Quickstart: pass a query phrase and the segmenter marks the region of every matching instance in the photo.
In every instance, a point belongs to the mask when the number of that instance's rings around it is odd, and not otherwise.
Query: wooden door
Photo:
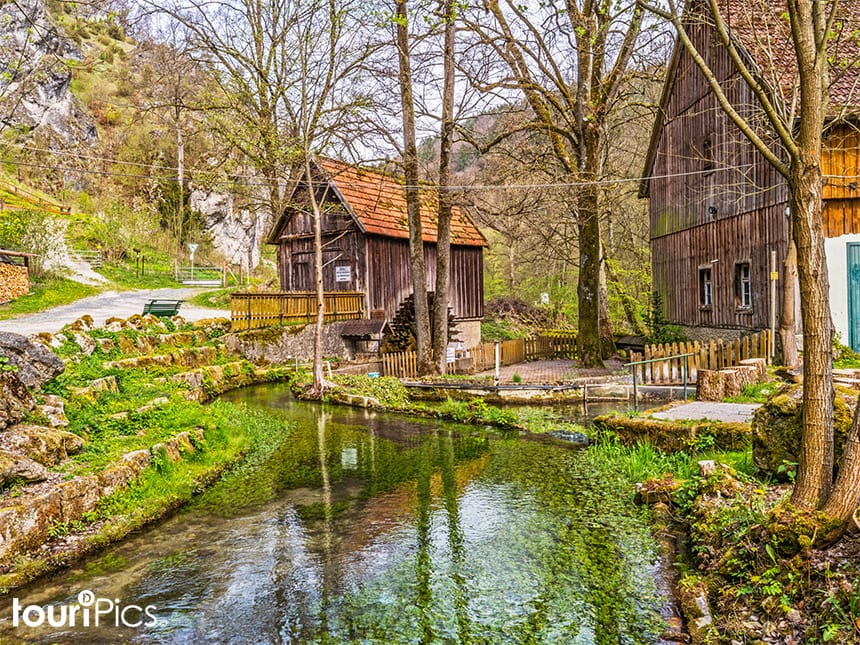
[[[847,243],[848,292],[848,312],[849,344],[854,351],[860,351],[860,243]]]

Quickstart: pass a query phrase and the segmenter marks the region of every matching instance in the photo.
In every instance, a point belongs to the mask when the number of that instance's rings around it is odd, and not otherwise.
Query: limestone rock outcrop
[[[64,371],[66,364],[42,344],[34,343],[24,336],[9,332],[0,332],[0,355],[7,357],[9,363],[17,368],[16,375],[25,386],[32,388],[39,388],[45,383]]]
[[[35,406],[35,398],[14,371],[0,371],[0,430],[17,423]]]
[[[19,454],[0,450],[0,488],[19,482],[28,483],[43,481],[49,476],[49,472],[45,467],[34,460]]]
[[[58,464],[69,456],[80,452],[84,446],[84,441],[78,435],[58,429],[26,424],[21,424],[0,434],[0,449],[27,455],[30,459],[48,467]]]
[[[0,107],[7,125],[14,126],[30,131],[37,131],[47,139],[64,145],[91,144],[98,140],[95,123],[91,115],[81,107],[70,91],[72,72],[66,61],[82,59],[81,53],[72,41],[65,37],[50,20],[44,0],[20,0],[0,5],[0,64],[9,75],[0,80]]]
[[[215,247],[226,259],[228,263],[241,265],[246,271],[257,267],[261,261],[260,250],[267,234],[270,223],[269,213],[257,212],[249,207],[236,206],[234,195],[196,189],[190,194],[191,208],[203,214],[206,221],[206,230],[211,236]]]

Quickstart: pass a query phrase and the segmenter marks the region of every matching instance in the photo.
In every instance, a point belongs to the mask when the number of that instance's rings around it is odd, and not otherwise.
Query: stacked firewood
[[[8,302],[28,293],[30,289],[28,271],[26,267],[8,263],[0,262],[0,302]]]
[[[412,294],[402,302],[389,326],[389,330],[383,341],[383,352],[389,352],[410,351],[415,349],[416,344],[415,337],[415,325],[414,294]],[[457,342],[459,339],[455,325],[453,312],[449,306],[448,316],[449,342]],[[428,292],[428,306],[430,314],[431,334],[433,326],[433,312],[434,292]]]

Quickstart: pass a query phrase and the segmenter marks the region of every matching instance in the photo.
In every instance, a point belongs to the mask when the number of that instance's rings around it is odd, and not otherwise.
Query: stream
[[[53,577],[42,580],[0,601],[0,643],[505,643],[624,644],[657,643],[663,627],[658,558],[645,511],[631,504],[632,493],[622,476],[588,449],[574,449],[560,442],[491,435],[463,425],[295,401],[282,385],[262,385],[235,391],[222,398],[288,418],[295,428],[261,459],[241,465],[176,515]],[[22,615],[37,623],[38,610],[23,611],[30,604],[45,607],[66,620],[58,627],[24,625]],[[18,627],[13,627],[13,602],[18,602]],[[104,610],[96,627],[97,607]]]

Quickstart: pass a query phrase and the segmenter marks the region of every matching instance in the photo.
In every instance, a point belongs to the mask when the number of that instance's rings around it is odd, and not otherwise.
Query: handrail
[[[678,358],[685,358],[682,369],[683,379],[683,395],[685,402],[687,398],[689,362],[689,357],[697,355],[694,353],[679,354],[627,363],[623,366],[626,368],[628,367],[632,368],[633,386],[634,411],[638,411],[638,398],[636,366],[652,363],[661,362]]]

